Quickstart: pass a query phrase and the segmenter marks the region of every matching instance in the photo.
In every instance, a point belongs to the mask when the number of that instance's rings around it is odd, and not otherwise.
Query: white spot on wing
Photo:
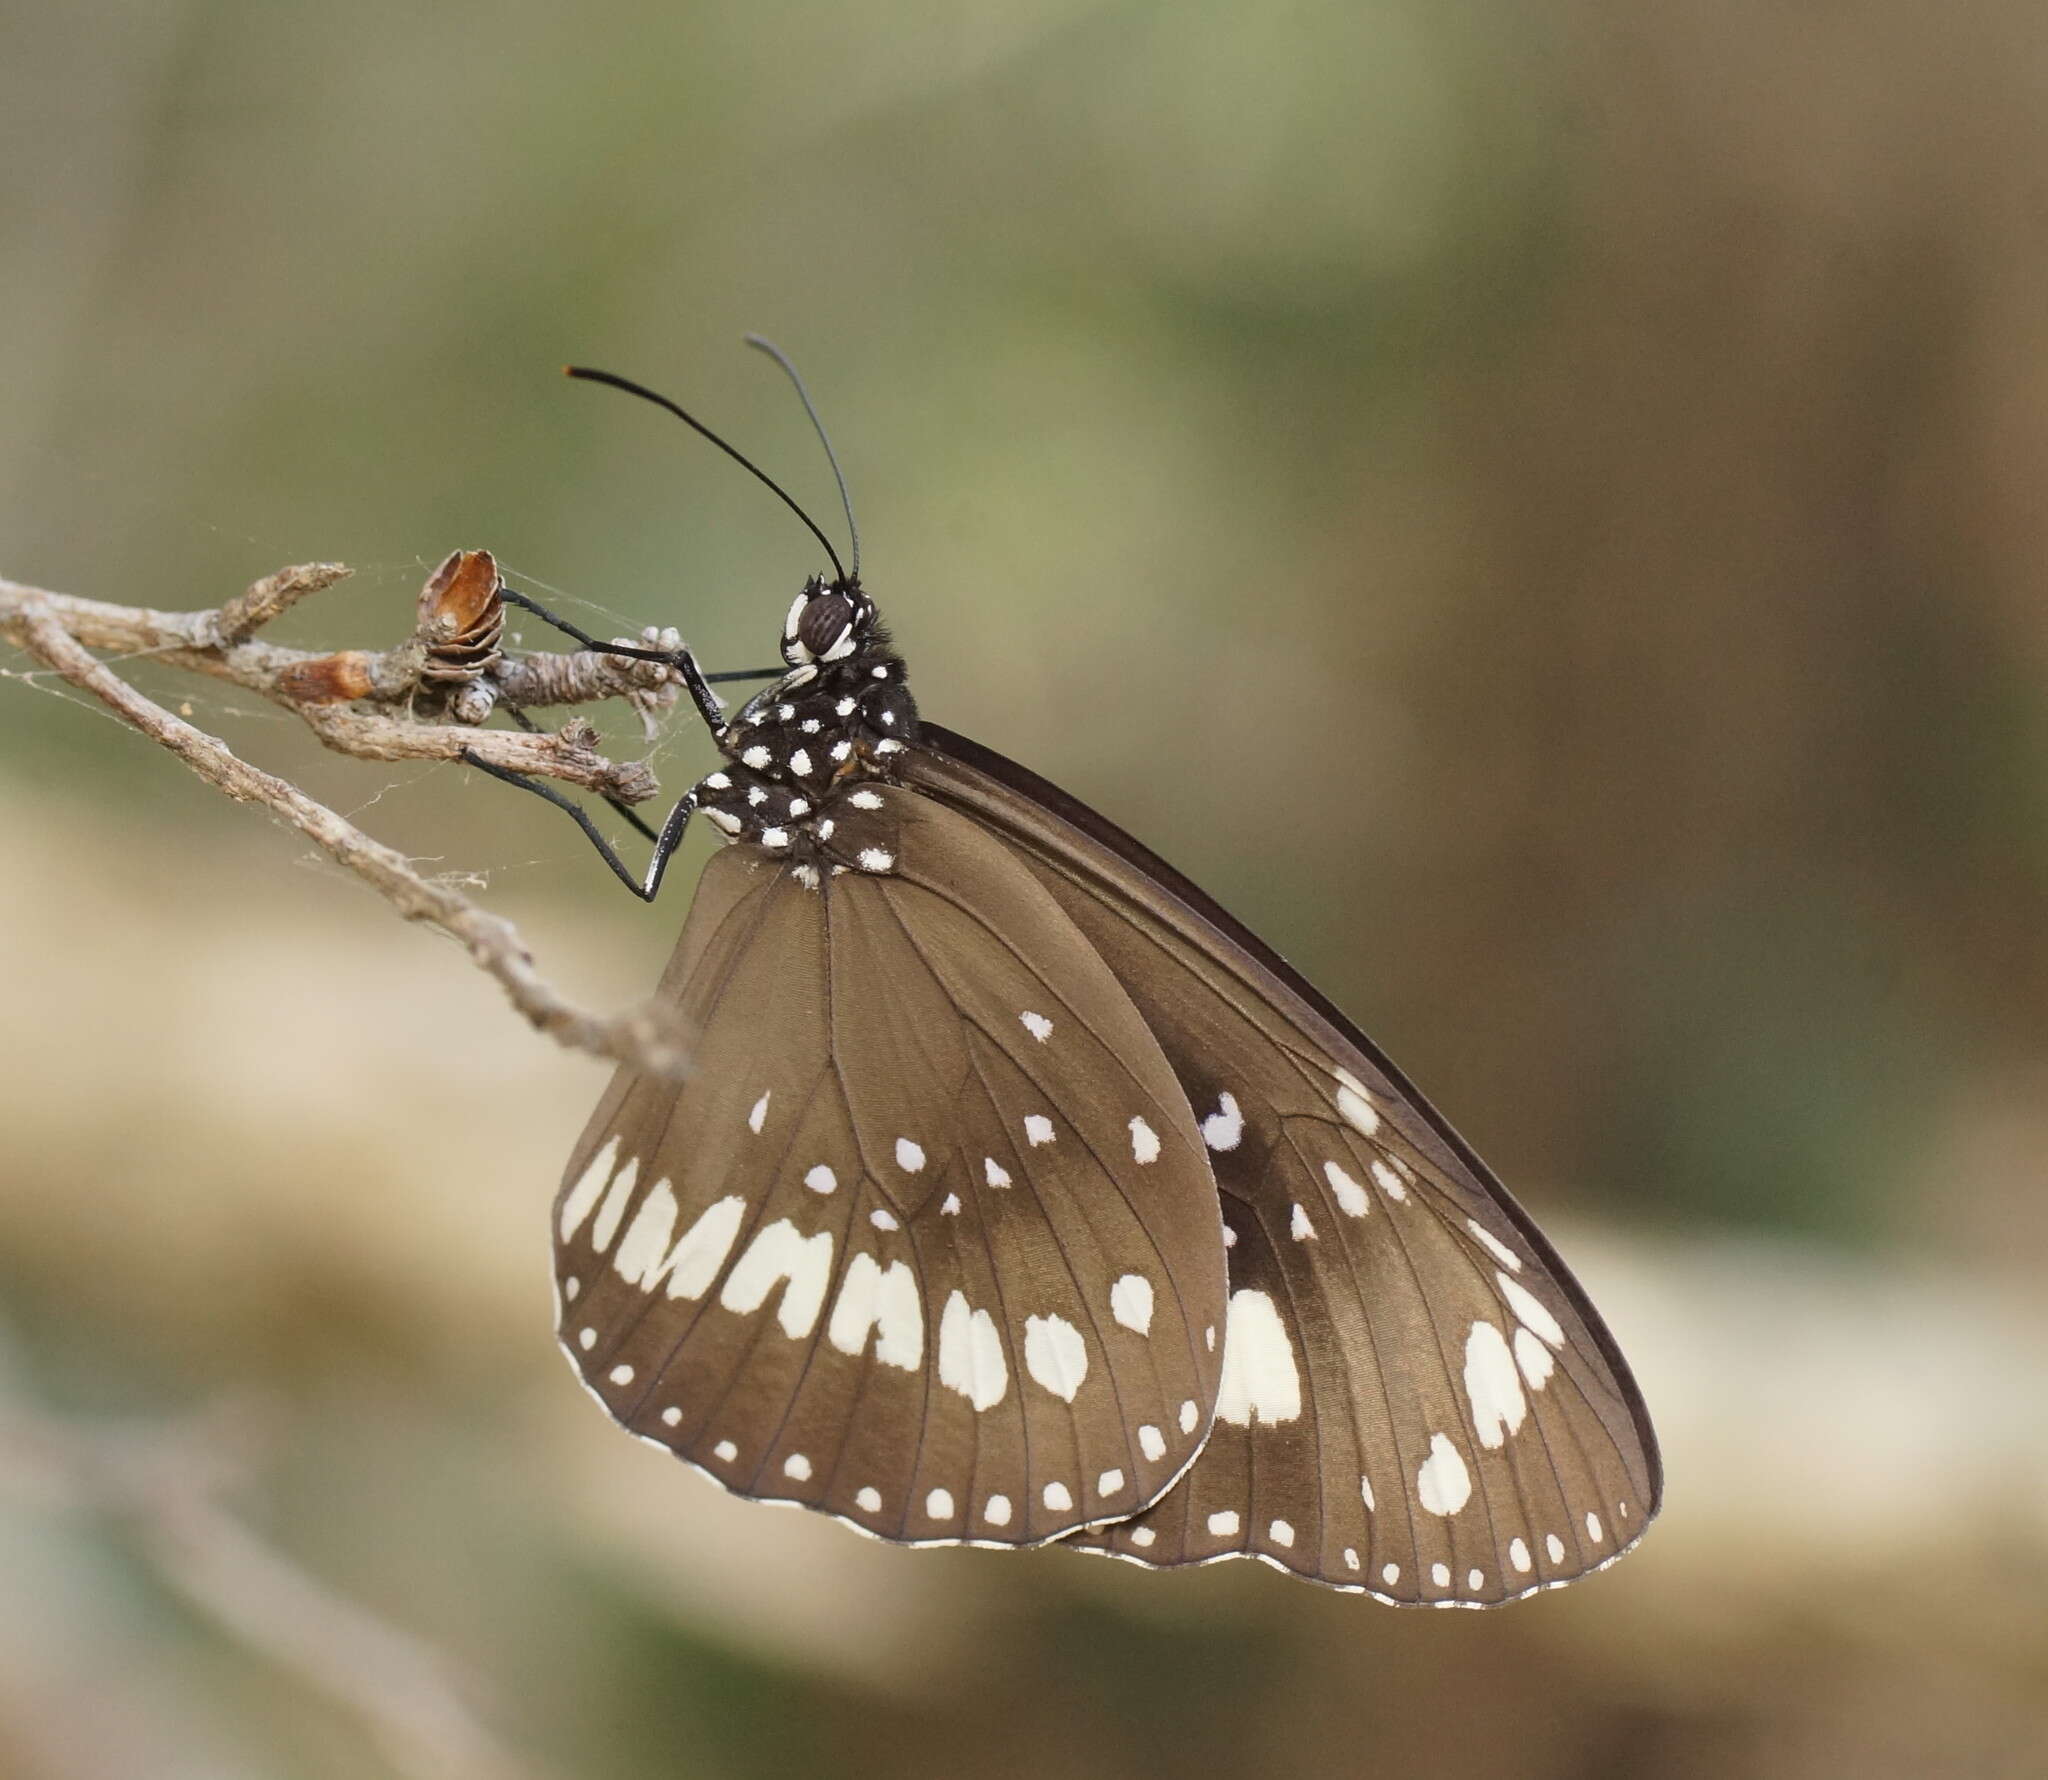
[[[1346,1070],[1339,1068],[1333,1072],[1339,1083],[1336,1099],[1337,1108],[1341,1116],[1364,1136],[1373,1137],[1379,1129],[1381,1121],[1364,1085]]]
[[[925,1510],[928,1517],[935,1520],[951,1519],[954,1511],[953,1499],[949,1491],[943,1488],[935,1488],[929,1492],[925,1505]]]
[[[607,1140],[591,1160],[563,1200],[559,1224],[560,1238],[565,1242],[572,1238],[590,1212],[602,1192],[615,1158],[619,1140],[616,1135]]]
[[[1376,1507],[1374,1493],[1368,1476],[1361,1474],[1359,1481],[1361,1498],[1367,1510],[1372,1512]]]
[[[1013,1506],[1008,1497],[1001,1494],[996,1494],[989,1497],[985,1504],[983,1517],[988,1524],[999,1527],[1008,1525],[1012,1517]]]
[[[1184,1434],[1192,1434],[1199,1420],[1199,1407],[1193,1399],[1184,1400],[1180,1408],[1178,1419],[1179,1427]]]
[[[613,1367],[608,1375],[610,1381],[613,1385],[622,1386],[631,1384],[635,1376],[634,1368],[624,1363]]]
[[[1156,1462],[1163,1458],[1166,1451],[1166,1444],[1160,1430],[1154,1425],[1147,1424],[1139,1426],[1138,1437],[1141,1450],[1147,1459]]]
[[[714,1448],[714,1455],[722,1461],[729,1463],[737,1459],[737,1447],[731,1440],[721,1440]]]
[[[682,1418],[682,1410],[674,1405],[663,1409],[660,1418],[664,1425],[671,1427],[678,1426]]]
[[[1024,1119],[1023,1126],[1028,1142],[1034,1147],[1054,1142],[1055,1132],[1050,1119],[1041,1114],[1030,1114]]]
[[[831,1194],[836,1188],[837,1183],[835,1173],[829,1166],[821,1163],[812,1167],[804,1176],[804,1184],[813,1191],[822,1194]]]
[[[739,817],[728,811],[714,807],[704,811],[708,818],[727,834],[737,835],[745,825]]]
[[[1134,1159],[1138,1164],[1147,1165],[1155,1162],[1160,1152],[1160,1141],[1156,1133],[1142,1117],[1133,1117],[1129,1123]]]
[[[884,1209],[877,1208],[869,1213],[870,1222],[876,1229],[886,1232],[896,1231],[900,1227],[896,1218],[891,1213]]]
[[[1255,1420],[1270,1424],[1293,1421],[1301,1415],[1300,1378],[1291,1339],[1272,1298],[1264,1291],[1248,1288],[1235,1291],[1229,1300],[1216,1413],[1218,1420],[1245,1427]]]
[[[754,771],[764,771],[772,764],[772,755],[768,747],[757,745],[746,750],[742,756],[742,763]]]
[[[1385,1584],[1390,1587],[1397,1585],[1400,1578],[1400,1567],[1396,1564],[1389,1563],[1383,1567],[1382,1578]]]
[[[596,1328],[587,1326],[579,1332],[578,1340],[579,1347],[586,1352],[591,1350],[594,1346],[597,1338]]]
[[[857,864],[864,870],[876,873],[887,873],[895,863],[892,855],[884,849],[876,848],[868,848],[862,850],[857,857]]]
[[[619,1275],[629,1283],[651,1292],[659,1282],[673,1242],[678,1207],[668,1180],[658,1180],[642,1202],[613,1255],[612,1264]]]
[[[1589,1540],[1595,1544],[1603,1543],[1604,1535],[1601,1521],[1597,1513],[1589,1511],[1585,1517],[1585,1525]]]
[[[877,810],[883,807],[883,800],[880,795],[873,791],[864,789],[851,792],[848,801],[853,807],[864,810]]]
[[[913,1272],[904,1261],[894,1261],[884,1270],[871,1255],[860,1253],[848,1265],[828,1324],[827,1339],[841,1352],[856,1357],[864,1351],[870,1330],[879,1327],[875,1350],[877,1360],[909,1371],[918,1369],[922,1360],[922,1299]]]
[[[1417,1495],[1420,1506],[1427,1512],[1442,1516],[1454,1514],[1466,1504],[1471,1494],[1471,1479],[1463,1458],[1447,1436],[1439,1432],[1432,1435],[1429,1456],[1420,1467],[1417,1476]]]
[[[895,1146],[895,1158],[898,1166],[906,1172],[914,1173],[922,1170],[926,1160],[925,1152],[918,1143],[908,1137],[898,1137]]]
[[[1496,1259],[1513,1271],[1519,1271],[1523,1264],[1521,1258],[1474,1219],[1468,1218],[1464,1221],[1468,1230]]]
[[[1484,1572],[1476,1567],[1468,1571],[1467,1582],[1469,1592],[1476,1594],[1484,1588]]]
[[[1025,1363],[1030,1377],[1042,1387],[1071,1404],[1088,1370],[1086,1343],[1077,1328],[1054,1313],[1045,1317],[1026,1317]]]
[[[1335,1161],[1326,1161],[1323,1165],[1324,1175],[1341,1210],[1354,1218],[1366,1216],[1370,1209],[1370,1200],[1365,1188]]]
[[[961,1209],[961,1202],[957,1193],[949,1193],[942,1204],[941,1209],[943,1215],[958,1215]]]
[[[799,777],[809,777],[812,771],[812,764],[806,751],[798,749],[789,756],[789,767]]]
[[[1546,1554],[1552,1564],[1562,1564],[1566,1554],[1564,1545],[1558,1536],[1553,1533],[1546,1536],[1545,1541]]]
[[[1035,1012],[1026,1011],[1019,1014],[1020,1021],[1033,1038],[1042,1043],[1048,1040],[1054,1028],[1053,1022],[1044,1016]]]
[[[1406,1184],[1399,1173],[1386,1162],[1375,1160],[1370,1170],[1375,1181],[1390,1198],[1397,1202],[1405,1201],[1407,1197]]]
[[[1007,1388],[1007,1364],[998,1330],[988,1310],[972,1310],[962,1292],[956,1290],[950,1294],[941,1318],[939,1341],[939,1375],[941,1384],[967,1398],[978,1411],[985,1411],[1003,1398]]]
[[[829,1231],[803,1238],[789,1219],[781,1219],[760,1229],[728,1275],[718,1301],[725,1309],[747,1315],[759,1309],[775,1286],[786,1281],[778,1310],[778,1321],[785,1335],[796,1340],[810,1333],[817,1320],[831,1274],[833,1242]]]
[[[1547,1383],[1555,1367],[1555,1361],[1550,1350],[1525,1327],[1518,1326],[1513,1341],[1513,1351],[1519,1367],[1530,1389],[1540,1391]]]
[[[1292,1547],[1295,1536],[1295,1531],[1291,1524],[1281,1519],[1275,1519],[1270,1524],[1268,1531],[1269,1539],[1274,1543],[1284,1547]]]
[[[1111,1469],[1101,1473],[1098,1479],[1097,1490],[1098,1495],[1106,1498],[1118,1494],[1124,1486],[1125,1480],[1124,1473],[1119,1469]]]
[[[580,1280],[573,1275],[564,1280],[563,1286],[565,1301],[573,1303],[580,1294],[581,1284]]]
[[[1479,1319],[1472,1324],[1466,1341],[1463,1381],[1471,1412],[1474,1430],[1482,1446],[1494,1450],[1504,1445],[1508,1435],[1518,1431],[1528,1410],[1516,1364],[1505,1337],[1493,1323]]]
[[[1304,1207],[1296,1202],[1292,1208],[1290,1227],[1290,1235],[1297,1241],[1315,1240],[1317,1235]]]
[[[1213,1512],[1207,1517],[1207,1529],[1210,1534],[1221,1537],[1229,1537],[1237,1534],[1240,1527],[1240,1519],[1236,1511],[1227,1509]]]
[[[1553,1348],[1562,1350],[1565,1340],[1564,1332],[1552,1314],[1529,1290],[1507,1274],[1497,1272],[1495,1277],[1503,1295],[1519,1320]]]
[[[1348,1569],[1355,1571],[1359,1569],[1360,1565],[1358,1555],[1354,1548],[1346,1547],[1343,1552],[1343,1559]]]
[[[747,1122],[751,1131],[757,1135],[761,1133],[764,1126],[766,1113],[772,1096],[772,1089],[763,1092],[749,1112]]]
[[[1127,1273],[1120,1277],[1111,1288],[1109,1302],[1113,1317],[1118,1324],[1141,1335],[1148,1335],[1154,1307],[1154,1291],[1149,1279],[1135,1273]]]
[[[882,1500],[878,1491],[870,1486],[861,1489],[856,1496],[856,1503],[864,1511],[870,1513],[879,1513],[882,1507]]]
[[[1219,1096],[1219,1111],[1205,1118],[1202,1124],[1202,1133],[1206,1146],[1214,1151],[1223,1152],[1235,1149],[1241,1140],[1244,1128],[1244,1121],[1237,1101],[1232,1094],[1225,1092]]]
[[[993,1157],[985,1157],[984,1171],[987,1184],[992,1188],[1003,1189],[1011,1186],[1011,1178],[1007,1171],[999,1165]]]
[[[797,1481],[806,1481],[812,1476],[811,1463],[807,1456],[801,1453],[792,1453],[785,1458],[781,1469],[785,1476]]]
[[[737,1236],[747,1209],[744,1198],[729,1195],[710,1206],[683,1236],[661,1266],[667,1277],[666,1295],[673,1299],[699,1299],[715,1280]]]
[[[1527,1574],[1532,1566],[1532,1558],[1525,1540],[1518,1536],[1511,1541],[1509,1548],[1510,1560],[1517,1573]]]
[[[1073,1506],[1071,1494],[1064,1482],[1055,1480],[1044,1485],[1042,1499],[1047,1510],[1057,1513],[1069,1512]]]
[[[637,1177],[638,1157],[628,1160],[613,1181],[591,1225],[590,1240],[593,1248],[601,1253],[608,1247],[617,1231]]]
[[[1450,1583],[1450,1572],[1447,1564],[1439,1562],[1432,1565],[1430,1574],[1432,1583],[1439,1588],[1447,1588]]]
[[[1138,1527],[1132,1529],[1129,1536],[1133,1545],[1143,1549],[1153,1544],[1156,1538],[1155,1530],[1148,1527]]]

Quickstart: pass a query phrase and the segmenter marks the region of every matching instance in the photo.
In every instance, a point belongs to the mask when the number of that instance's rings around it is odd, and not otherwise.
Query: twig
[[[249,638],[249,629],[348,575],[339,564],[308,564],[279,571],[217,609],[170,612],[79,598],[0,579],[0,633],[22,645],[24,614],[35,607],[87,648],[155,658],[175,667],[230,681],[294,712],[332,749],[366,759],[458,759],[467,750],[499,767],[560,780],[631,804],[654,796],[659,786],[644,762],[613,762],[596,750],[594,731],[582,721],[555,735],[420,721],[424,648],[414,641],[385,652],[319,653]],[[659,663],[633,663],[622,671],[583,673],[576,703],[624,696],[637,704],[674,702],[672,678]],[[521,696],[530,679],[559,674],[552,656],[496,661],[491,672],[508,704],[571,702]]]
[[[400,855],[283,780],[246,763],[221,742],[153,702],[96,658],[87,646],[136,651],[246,685],[299,713],[328,745],[366,759],[453,758],[462,748],[522,772],[547,775],[631,801],[650,795],[655,781],[642,763],[613,764],[595,750],[595,732],[580,717],[555,736],[416,722],[399,711],[376,708],[392,695],[370,694],[355,706],[323,701],[308,665],[336,659],[252,641],[226,642],[234,632],[341,578],[337,565],[310,565],[271,576],[220,610],[165,613],[72,598],[0,580],[0,633],[80,689],[88,692],[236,801],[258,803],[293,826],[370,885],[406,918],[436,927],[458,940],[531,1024],[564,1045],[674,1078],[685,1070],[684,1036],[670,1011],[652,1003],[608,1018],[570,1004],[542,978],[516,928],[447,885],[424,878]],[[292,690],[311,682],[317,695]]]

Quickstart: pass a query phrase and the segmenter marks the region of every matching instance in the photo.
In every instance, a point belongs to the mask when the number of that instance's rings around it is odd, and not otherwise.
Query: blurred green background
[[[592,626],[677,622],[714,667],[760,661],[815,549],[771,500],[666,417],[556,375],[571,358],[639,376],[694,406],[833,522],[831,481],[787,386],[736,339],[757,328],[798,355],[854,482],[868,569],[928,712],[1032,763],[1153,842],[1306,968],[1417,1077],[1556,1234],[1629,1350],[1667,1443],[1669,1507],[1640,1554],[1583,1586],[1489,1615],[1393,1612],[1239,1564],[1163,1578],[1067,1554],[903,1553],[732,1500],[609,1428],[552,1352],[545,1205],[604,1071],[530,1036],[458,954],[12,656],[0,704],[0,1770],[4,1777],[1421,1775],[1498,1780],[2048,1774],[2048,584],[2048,38],[2038,6],[1351,2],[329,6],[9,0],[0,28],[0,574],[155,606],[208,606],[282,563],[339,557],[359,573],[279,628],[308,647],[388,645],[434,560],[478,544]],[[659,971],[688,887],[640,909],[554,814],[461,770],[342,761],[257,700],[137,664],[140,682],[409,853],[480,880],[570,994],[619,1006]],[[158,1471],[234,1460],[219,1499],[254,1536],[247,1588],[281,1564],[362,1635],[386,1729],[333,1698],[335,1659],[207,1601]],[[389,1705],[445,1665],[473,1716],[392,1739]],[[705,769],[707,746],[678,723],[656,754],[672,788]]]

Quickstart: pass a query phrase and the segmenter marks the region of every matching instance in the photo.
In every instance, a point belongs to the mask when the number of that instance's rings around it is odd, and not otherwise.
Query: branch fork
[[[580,711],[555,732],[480,728],[500,703],[516,711],[626,700],[651,741],[680,693],[680,677],[666,664],[583,651],[529,655],[504,652],[502,580],[488,551],[452,553],[422,588],[414,633],[389,650],[318,653],[268,643],[257,634],[286,610],[348,577],[340,563],[312,563],[280,569],[215,608],[167,612],[68,596],[0,578],[0,636],[103,704],[233,799],[263,805],[376,890],[405,918],[433,926],[460,942],[531,1024],[565,1046],[674,1078],[685,1072],[685,1038],[668,1010],[651,1003],[610,1017],[580,1009],[543,978],[517,929],[447,884],[421,876],[406,859],[284,780],[251,765],[215,738],[149,699],[93,652],[141,655],[251,690],[301,718],[326,747],[364,760],[456,759],[465,753],[516,772],[553,779],[629,805],[655,797],[659,785],[645,762],[612,760],[599,750],[597,730]],[[626,642],[643,649],[678,650],[675,632],[650,629]]]

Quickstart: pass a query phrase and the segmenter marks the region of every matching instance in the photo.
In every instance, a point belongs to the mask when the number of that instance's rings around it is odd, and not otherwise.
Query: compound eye
[[[798,618],[795,637],[814,657],[824,658],[852,622],[854,608],[851,601],[841,592],[824,591],[808,600]]]

